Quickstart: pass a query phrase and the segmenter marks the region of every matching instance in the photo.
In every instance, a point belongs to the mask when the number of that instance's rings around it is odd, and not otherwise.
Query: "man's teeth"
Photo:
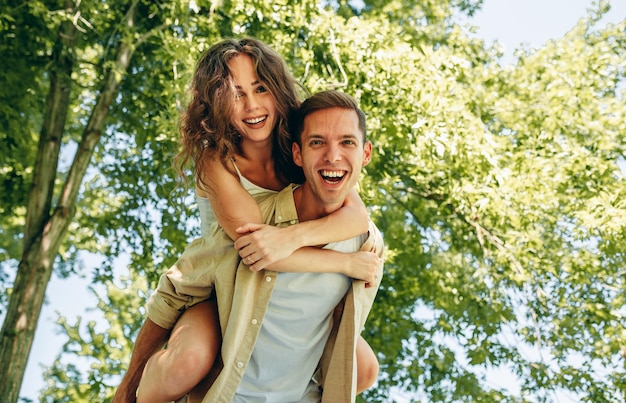
[[[333,171],[323,170],[322,169],[321,174],[323,177],[332,178],[341,178],[344,176],[345,172],[343,171]]]
[[[251,119],[244,119],[244,122],[248,124],[256,124],[261,122],[265,120],[266,118],[266,116],[262,116],[264,117],[260,117]]]

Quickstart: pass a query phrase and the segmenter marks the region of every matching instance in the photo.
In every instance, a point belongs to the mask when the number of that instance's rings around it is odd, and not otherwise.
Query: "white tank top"
[[[209,199],[199,196],[196,192],[196,199],[199,212],[201,228],[201,235],[206,236],[209,232],[211,226],[214,221],[217,221]],[[277,193],[276,191],[264,188],[253,183],[243,176],[236,165],[234,159],[232,161],[242,186],[246,191],[254,197],[266,193]]]

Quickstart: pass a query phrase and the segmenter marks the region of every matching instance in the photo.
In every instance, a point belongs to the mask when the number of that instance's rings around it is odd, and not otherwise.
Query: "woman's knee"
[[[221,333],[214,302],[207,301],[189,308],[179,319],[173,330],[167,347],[169,356],[170,368],[173,377],[180,378],[203,376],[209,371],[214,362],[221,344]]]

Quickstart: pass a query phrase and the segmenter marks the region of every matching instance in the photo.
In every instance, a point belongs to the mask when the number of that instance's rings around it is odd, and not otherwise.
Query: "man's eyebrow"
[[[356,134],[349,133],[341,135],[341,140],[356,140],[358,139],[358,135]]]
[[[301,136],[301,141],[308,141],[312,140],[323,139],[324,137],[323,135],[319,134],[312,133],[306,134],[303,133]]]
[[[327,137],[326,135],[313,133],[311,134],[306,135],[306,139],[323,139]],[[345,134],[341,135],[341,139],[343,140],[348,139],[357,139],[360,137],[356,134],[348,133],[349,134]]]

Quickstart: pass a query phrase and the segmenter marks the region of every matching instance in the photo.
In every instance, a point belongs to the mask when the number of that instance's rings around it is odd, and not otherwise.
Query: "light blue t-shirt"
[[[260,402],[320,402],[321,396],[318,387],[312,380],[332,328],[332,316],[334,309],[348,291],[352,280],[344,275],[333,273],[278,273],[277,280],[251,357],[233,402],[239,403]],[[354,252],[359,250],[365,240],[365,236],[360,236],[345,241],[329,244],[324,248],[345,252]]]

